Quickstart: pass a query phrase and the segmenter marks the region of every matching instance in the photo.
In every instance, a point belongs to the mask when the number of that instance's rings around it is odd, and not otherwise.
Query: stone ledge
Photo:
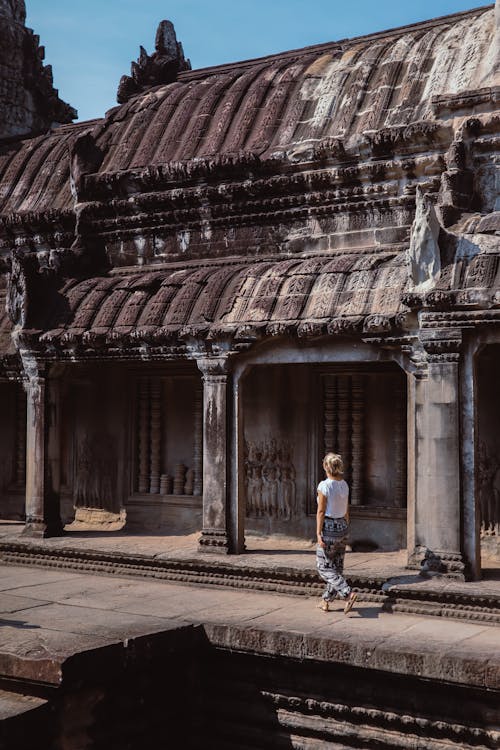
[[[161,558],[144,555],[88,550],[84,551],[67,547],[49,549],[40,544],[27,542],[0,542],[0,561],[4,564],[34,566],[72,571],[91,572],[105,575],[156,579],[186,584],[250,590],[298,596],[319,596],[324,589],[315,570],[280,566],[255,567],[199,557],[188,560]],[[351,584],[358,593],[361,601],[371,601],[381,603],[384,611],[456,619],[492,625],[500,625],[500,593],[490,591],[479,594],[467,589],[468,584],[452,583],[442,578],[423,579],[416,575],[410,575],[404,579],[387,576],[353,572],[348,576]]]
[[[500,690],[500,664],[497,657],[484,658],[482,653],[475,658],[470,654],[443,652],[442,642],[413,643],[407,638],[396,639],[363,640],[358,634],[346,638],[345,634],[335,635],[334,630],[330,637],[279,630],[216,624],[204,624],[204,629],[212,645],[235,652],[249,652],[290,658],[332,662],[374,670],[464,685],[476,686],[496,690]]]

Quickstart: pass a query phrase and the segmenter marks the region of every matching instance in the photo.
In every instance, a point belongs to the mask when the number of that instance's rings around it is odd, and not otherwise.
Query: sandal
[[[327,600],[323,599],[321,599],[319,603],[318,602],[317,607],[321,609],[322,611],[327,612],[329,611],[329,603]]]
[[[350,612],[354,605],[357,599],[358,598],[356,593],[352,592],[351,593],[345,605],[344,610],[344,614],[348,614]]]

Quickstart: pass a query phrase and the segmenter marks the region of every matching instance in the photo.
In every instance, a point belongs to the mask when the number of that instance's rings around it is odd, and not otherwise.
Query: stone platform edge
[[[286,566],[254,567],[247,565],[235,565],[221,560],[161,558],[138,554],[84,550],[68,547],[49,548],[31,541],[0,542],[0,562],[5,564],[53,568],[69,571],[138,578],[150,578],[191,585],[226,587],[278,593],[288,595],[319,596],[324,588],[315,570],[300,570]],[[368,573],[348,575],[351,585],[359,594],[361,600],[379,602],[384,611],[450,618],[496,625],[500,625],[500,595],[495,593],[479,594],[464,590],[444,591],[422,578],[418,588],[405,585],[398,585],[398,578]]]
[[[44,682],[48,691],[34,703],[33,707],[54,696],[54,690],[91,678],[97,667],[109,675],[120,674],[125,664],[130,668],[134,663],[144,665],[179,650],[188,652],[208,646],[222,651],[328,663],[349,667],[359,667],[377,672],[438,682],[442,685],[465,686],[495,692],[500,689],[500,663],[496,658],[485,659],[482,654],[443,652],[439,644],[401,642],[389,645],[382,638],[372,642],[358,636],[300,634],[286,630],[210,623],[195,624],[176,623],[169,629],[117,640],[94,648],[54,656],[51,661],[51,668],[41,674],[36,659],[18,659],[14,679],[19,681],[24,694],[29,695],[29,688]],[[461,722],[439,721],[411,715],[384,711],[372,706],[354,705],[349,702],[333,703],[284,692],[265,695],[281,711],[322,716],[324,721],[339,722],[356,735],[361,731],[373,739],[374,733],[401,732],[412,747],[420,746],[421,733],[442,741],[444,750],[449,739],[464,749],[495,747],[500,733]],[[12,706],[12,715],[30,710],[30,706]],[[16,687],[12,685],[13,691],[7,697],[14,701]]]

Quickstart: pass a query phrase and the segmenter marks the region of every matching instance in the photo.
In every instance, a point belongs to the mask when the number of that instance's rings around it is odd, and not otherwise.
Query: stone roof
[[[239,63],[180,73],[176,82],[152,88],[110,111],[103,120],[62,127],[46,136],[11,145],[0,154],[0,214],[23,213],[71,209],[73,204],[69,187],[68,147],[85,130],[91,131],[103,158],[98,172],[107,173],[178,162],[249,153],[265,158],[285,155],[290,161],[306,159],[311,147],[328,139],[343,139],[345,143],[378,129],[435,119],[442,95],[457,95],[485,85],[494,31],[494,7],[489,6],[446,17],[364,37],[326,44]]]
[[[385,251],[344,253],[282,259],[272,258],[252,261],[241,258],[226,259],[201,266],[195,263],[175,264],[157,269],[120,271],[85,279],[66,279],[58,290],[52,289],[30,317],[26,333],[34,347],[90,350],[118,342],[120,346],[137,347],[145,343],[158,346],[168,344],[172,338],[207,337],[229,334],[240,340],[292,333],[304,336],[318,336],[330,333],[350,334],[361,330],[369,334],[389,333],[402,327],[410,309],[424,306],[429,312],[450,309],[468,311],[497,305],[499,301],[500,262],[496,239],[485,235],[478,253],[468,257],[459,249],[454,261],[444,268],[438,281],[429,291],[418,291],[411,286],[408,253]],[[464,235],[464,245],[473,246],[466,236],[477,239],[478,235]]]
[[[457,312],[498,307],[498,193],[495,189],[499,90],[495,76],[495,13],[491,6],[395,30],[203,70],[176,72],[174,81],[153,86],[147,76],[122,85],[125,102],[98,120],[60,127],[45,136],[0,145],[0,248],[6,248],[11,270],[9,310],[20,341],[43,351],[45,357],[86,355],[135,356],[144,347],[159,347],[161,356],[189,356],[189,340],[227,336],[239,347],[265,336],[289,333],[313,337],[334,333],[397,336],[416,322],[415,310],[437,312],[454,308]],[[422,237],[432,258],[419,254]],[[146,67],[157,58],[142,57]]]
[[[203,334],[232,331],[244,338],[249,332],[276,333],[297,330],[310,333],[314,327],[320,335],[335,320],[346,329],[360,327],[365,317],[376,311],[386,327],[390,327],[401,308],[401,297],[408,279],[407,268],[397,258],[397,253],[328,256],[247,262],[239,260],[201,267],[175,267],[167,270],[119,274],[81,280],[69,279],[45,307],[46,313],[31,321],[31,329],[46,330],[40,339],[43,344],[74,344],[78,342],[90,347],[98,340],[109,343],[118,338],[161,342],[173,335]]]

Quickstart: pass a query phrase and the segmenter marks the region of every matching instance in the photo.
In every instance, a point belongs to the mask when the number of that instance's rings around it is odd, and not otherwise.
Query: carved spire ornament
[[[178,42],[173,24],[167,20],[162,20],[159,25],[156,33],[155,46],[155,52],[150,56],[141,45],[139,59],[131,64],[131,76],[123,75],[118,86],[117,100],[120,104],[126,102],[133,96],[151,87],[174,82],[177,78],[179,72],[191,69],[190,61],[185,59],[182,44]]]

